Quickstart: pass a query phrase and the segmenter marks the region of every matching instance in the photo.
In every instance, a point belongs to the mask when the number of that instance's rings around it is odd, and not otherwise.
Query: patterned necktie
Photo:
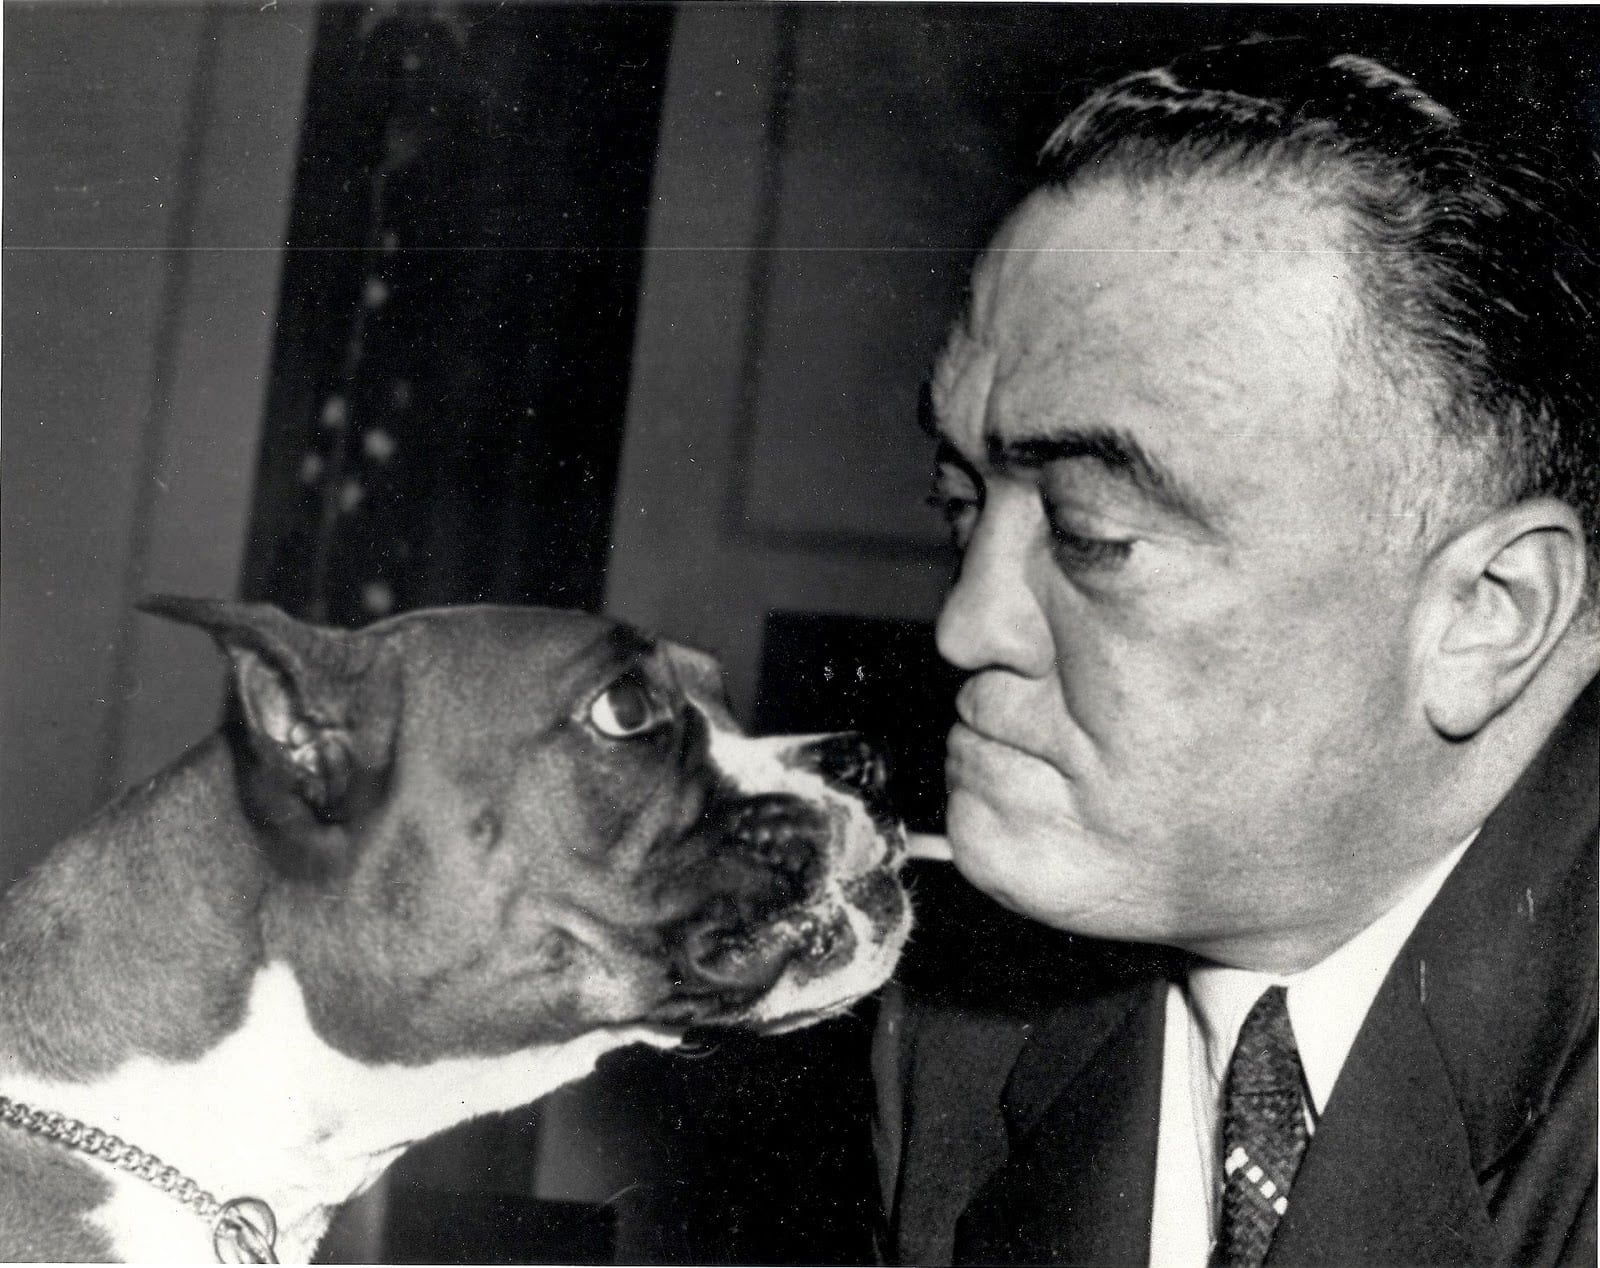
[[[1224,1182],[1219,1236],[1211,1261],[1214,1268],[1253,1268],[1263,1262],[1276,1227],[1288,1204],[1288,1191],[1309,1140],[1303,1100],[1303,1074],[1287,1008],[1285,987],[1273,986],[1262,994],[1244,1021],[1226,1075],[1223,1117],[1223,1160]]]

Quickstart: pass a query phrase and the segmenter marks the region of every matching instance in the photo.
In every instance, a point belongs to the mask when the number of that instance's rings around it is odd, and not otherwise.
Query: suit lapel
[[[1469,1263],[1492,1257],[1504,1238],[1492,1225],[1489,1196],[1531,1128],[1547,1114],[1563,1074],[1593,1038],[1595,849],[1600,758],[1595,737],[1600,681],[1590,685],[1469,848],[1393,964],[1347,1059],[1292,1189],[1289,1208],[1273,1242],[1268,1262]]]
[[[1494,813],[1420,924],[1395,968],[1419,983],[1420,1003],[1463,1109],[1475,1169],[1484,1176],[1504,1165],[1551,1103],[1559,1077],[1582,1045],[1592,1045],[1596,971],[1596,842],[1600,829],[1600,688],[1599,678],[1584,692],[1536,759]]]
[[[1147,1262],[1160,1084],[1165,976],[1147,975],[1139,981],[1072,1010],[1062,1010],[1039,1027],[1021,1053],[1007,1086],[1004,1109],[1012,1145],[1007,1159],[979,1193],[956,1228],[956,1262],[1140,1264]]]
[[[1462,1115],[1440,1054],[1420,1008],[1413,983],[1392,973],[1381,991],[1325,1109],[1290,1194],[1289,1208],[1273,1239],[1268,1264],[1362,1263],[1385,1264],[1473,1263],[1487,1259],[1495,1241],[1472,1163]]]

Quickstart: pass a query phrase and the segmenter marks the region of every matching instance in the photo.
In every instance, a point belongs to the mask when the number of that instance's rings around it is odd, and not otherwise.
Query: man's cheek
[[[1031,916],[1041,917],[1060,906],[1062,898],[1049,878],[1059,860],[1050,858],[1071,850],[1064,824],[1047,833],[1036,806],[1028,810],[1019,805],[996,805],[992,800],[961,789],[951,794],[947,814],[947,832],[956,868],[968,882],[1004,906]]]
[[[1171,713],[1211,694],[1217,682],[1226,678],[1252,646],[1249,607],[1234,602],[1178,603],[1169,595],[1159,602],[1130,599],[1120,602],[1098,601],[1059,585],[1048,606],[1048,624],[1052,635],[1056,677],[1067,716],[1095,739],[1113,743],[1119,733],[1140,729],[1146,712]]]
[[[1144,640],[1125,640],[1110,650],[1099,671],[1107,680],[1097,688],[1128,763],[1185,768],[1219,748],[1236,750],[1257,729],[1303,692],[1303,675],[1286,672],[1295,663],[1294,632],[1262,622],[1260,613],[1246,602],[1216,600],[1193,612],[1173,613]]]

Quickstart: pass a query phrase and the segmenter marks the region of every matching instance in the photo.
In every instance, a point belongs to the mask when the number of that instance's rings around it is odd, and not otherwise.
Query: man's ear
[[[1428,563],[1429,606],[1422,701],[1431,724],[1441,735],[1457,740],[1469,738],[1518,698],[1566,633],[1582,603],[1586,577],[1585,536],[1573,509],[1553,498],[1537,498],[1498,510],[1445,544]]]
[[[210,631],[232,662],[235,692],[253,750],[286,791],[293,791],[324,823],[343,820],[355,774],[385,769],[390,760],[398,708],[398,679],[378,640],[361,632],[319,627],[298,621],[272,605],[155,595],[138,605],[141,609]]]

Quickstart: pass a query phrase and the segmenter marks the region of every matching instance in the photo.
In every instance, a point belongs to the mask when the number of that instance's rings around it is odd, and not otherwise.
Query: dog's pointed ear
[[[139,609],[209,631],[232,661],[235,692],[252,747],[263,763],[325,822],[346,818],[348,797],[357,774],[385,770],[390,760],[398,709],[399,682],[394,660],[380,639],[362,632],[321,627],[297,620],[273,605],[161,595],[140,602]]]

